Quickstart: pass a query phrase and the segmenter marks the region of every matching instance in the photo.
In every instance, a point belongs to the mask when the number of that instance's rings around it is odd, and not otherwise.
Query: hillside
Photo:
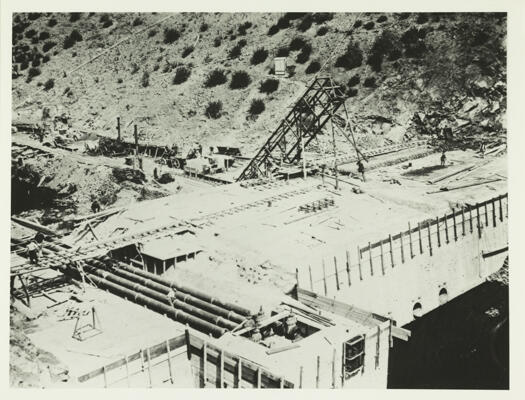
[[[18,120],[41,120],[43,107],[49,108],[51,116],[66,114],[73,129],[115,136],[116,116],[121,116],[125,137],[132,137],[132,122],[138,124],[141,137],[146,141],[187,146],[198,140],[205,144],[230,143],[241,145],[246,152],[255,150],[272,131],[321,64],[327,63],[321,74],[329,74],[344,86],[349,96],[346,107],[363,135],[362,142],[380,143],[386,137],[396,140],[419,133],[440,133],[441,128],[469,125],[469,132],[505,134],[504,115],[506,104],[506,14],[319,14],[223,14],[219,13],[137,14],[54,13],[50,14],[15,14],[13,24],[13,119]],[[273,57],[287,55],[289,78],[279,80],[276,91],[265,94],[260,91],[262,81],[273,78]],[[264,109],[260,115],[250,116],[249,110],[253,99],[263,99]],[[222,102],[222,111],[206,114],[208,102]],[[249,76],[238,76],[241,88],[231,88],[233,74],[243,71]],[[137,33],[89,63],[84,64],[133,33]],[[215,70],[224,71],[224,80],[219,73],[206,85],[209,74]]]

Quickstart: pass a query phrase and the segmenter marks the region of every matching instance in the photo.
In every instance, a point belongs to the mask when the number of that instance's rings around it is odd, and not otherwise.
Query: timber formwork
[[[339,86],[335,85],[332,79],[328,77],[317,77],[296,102],[289,113],[281,122],[277,128],[239,176],[237,181],[255,178],[268,175],[269,171],[273,165],[285,163],[292,163],[300,158],[303,149],[321,132],[323,127],[332,117],[345,100],[343,93]]]

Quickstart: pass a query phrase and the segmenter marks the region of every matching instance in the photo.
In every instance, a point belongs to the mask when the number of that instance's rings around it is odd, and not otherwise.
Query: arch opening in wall
[[[413,314],[414,318],[420,318],[423,314],[423,310],[422,305],[420,302],[416,302],[413,307]]]
[[[447,289],[445,288],[441,288],[439,292],[439,304],[441,305],[447,302],[449,298]]]

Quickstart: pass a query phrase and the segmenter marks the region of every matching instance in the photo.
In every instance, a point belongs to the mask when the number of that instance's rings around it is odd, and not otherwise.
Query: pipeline
[[[246,308],[230,303],[224,302],[216,298],[192,288],[185,287],[165,278],[161,277],[149,272],[141,270],[135,267],[130,266],[124,263],[119,262],[119,268],[121,268],[164,285],[168,287],[191,295],[207,302],[229,310],[231,310],[239,314],[247,317],[251,317],[252,313]]]
[[[208,312],[178,300],[173,300],[172,305],[166,295],[152,289],[145,287],[140,284],[118,276],[110,272],[93,267],[88,267],[83,270],[88,273],[90,277],[94,274],[108,281],[115,283],[139,293],[140,293],[165,304],[193,315],[230,330],[234,329],[238,324],[232,322]]]
[[[190,304],[198,308],[222,317],[228,320],[233,321],[235,326],[238,324],[243,322],[246,318],[234,312],[206,302],[188,294],[174,290],[175,297],[185,303]],[[143,286],[157,291],[165,295],[170,291],[169,287],[140,276],[131,272],[118,268],[111,269],[111,273],[135,282],[139,283]],[[97,260],[96,263],[104,264]]]
[[[90,279],[92,279],[97,286],[104,288],[127,299],[131,299],[138,304],[146,306],[179,322],[186,323],[195,328],[206,333],[211,333],[214,337],[219,337],[226,333],[227,329],[219,327],[201,319],[152,299],[144,295],[95,275],[89,274]]]
[[[137,283],[125,279],[98,268],[94,264],[106,266],[99,261],[91,260],[86,260],[82,262],[84,271],[90,280],[99,286],[123,297],[133,299],[136,303],[147,306],[157,311],[167,315],[180,322],[187,323],[195,328],[214,335],[218,337],[228,331],[224,328],[233,329],[237,324],[202,310],[180,301],[173,302],[177,308],[163,303],[170,303],[167,298],[154,290],[143,287]],[[55,263],[55,267],[65,274],[78,273],[76,269]],[[43,252],[50,255],[55,252],[44,248]],[[48,247],[54,250],[59,248],[51,243]],[[207,321],[212,321],[223,326],[221,327],[215,325]],[[182,311],[176,308],[186,310]]]

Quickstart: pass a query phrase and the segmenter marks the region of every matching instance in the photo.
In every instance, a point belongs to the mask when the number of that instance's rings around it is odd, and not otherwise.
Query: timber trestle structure
[[[255,178],[268,175],[271,166],[281,162],[292,163],[301,157],[301,147],[304,148],[321,132],[323,127],[332,117],[345,100],[345,96],[339,86],[335,85],[332,79],[328,77],[317,77],[305,92],[296,102],[289,113],[281,122],[277,128],[239,176],[237,181]]]

